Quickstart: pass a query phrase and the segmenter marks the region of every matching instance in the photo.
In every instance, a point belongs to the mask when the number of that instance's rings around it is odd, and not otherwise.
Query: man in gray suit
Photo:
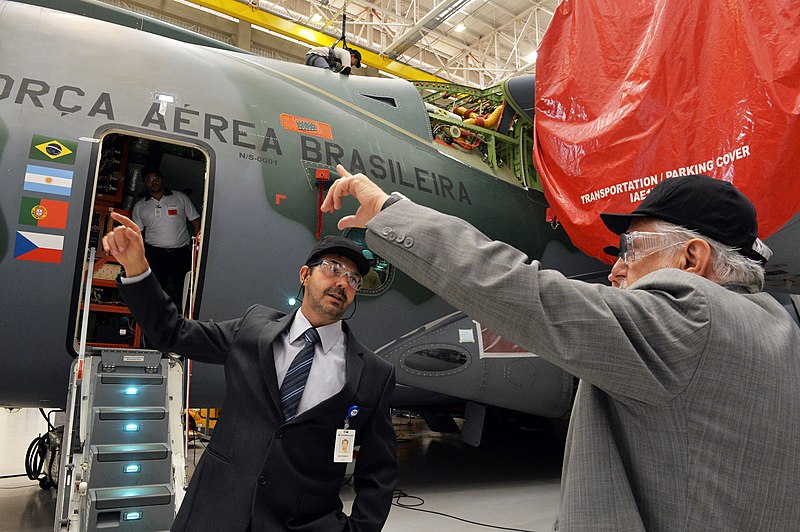
[[[621,235],[620,255],[609,278],[622,289],[566,279],[504,243],[493,241],[462,220],[419,206],[395,193],[390,196],[361,174],[353,176],[340,167],[342,178],[333,183],[321,210],[340,209],[343,196],[352,195],[361,203],[356,213],[340,220],[339,227],[366,226],[369,247],[482,324],[581,378],[572,414],[562,475],[561,507],[555,529],[596,531],[799,530],[800,514],[800,331],[782,306],[762,290],[764,279],[762,264],[771,253],[758,238],[755,207],[730,184],[703,176],[678,177],[660,183],[632,214],[603,216],[608,228]]]

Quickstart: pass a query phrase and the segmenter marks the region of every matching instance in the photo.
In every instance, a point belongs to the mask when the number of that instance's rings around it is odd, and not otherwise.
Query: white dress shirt
[[[321,340],[316,344],[314,358],[305,388],[297,412],[297,416],[337,393],[343,388],[345,381],[345,337],[340,320],[331,324],[316,328]],[[289,329],[274,341],[273,350],[278,385],[279,389],[291,363],[306,343],[302,335],[311,325],[300,309],[297,313]]]

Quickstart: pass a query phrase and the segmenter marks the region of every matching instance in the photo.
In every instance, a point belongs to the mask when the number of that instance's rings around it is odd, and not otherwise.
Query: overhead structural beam
[[[243,3],[232,0],[189,0],[193,3],[255,25],[268,30],[305,43],[313,47],[318,46],[330,46],[335,43],[337,39],[326,34]],[[358,49],[362,56],[362,63],[404,79],[418,81],[449,81],[408,65],[348,43],[349,48]]]
[[[414,25],[397,38],[384,50],[384,54],[389,57],[395,58],[421,39],[424,30],[432,31],[465,5],[472,0],[445,0],[433,8]]]

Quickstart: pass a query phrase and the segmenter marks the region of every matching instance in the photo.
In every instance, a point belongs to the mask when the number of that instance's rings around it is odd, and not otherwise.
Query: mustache
[[[343,288],[336,287],[332,287],[325,290],[323,294],[335,294],[341,298],[344,303],[348,302],[347,296]]]

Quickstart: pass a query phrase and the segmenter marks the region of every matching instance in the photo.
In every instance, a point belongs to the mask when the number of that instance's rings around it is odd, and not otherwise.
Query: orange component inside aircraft
[[[464,120],[465,123],[487,128],[492,129],[496,127],[499,121],[504,105],[504,101],[489,114],[475,117]]]
[[[453,108],[453,112],[465,118],[470,118],[478,115],[475,111],[462,106]]]
[[[455,139],[455,141],[458,145],[467,150],[471,150],[480,145],[480,140],[476,140],[475,142],[471,143],[469,143],[463,140],[459,139]]]

